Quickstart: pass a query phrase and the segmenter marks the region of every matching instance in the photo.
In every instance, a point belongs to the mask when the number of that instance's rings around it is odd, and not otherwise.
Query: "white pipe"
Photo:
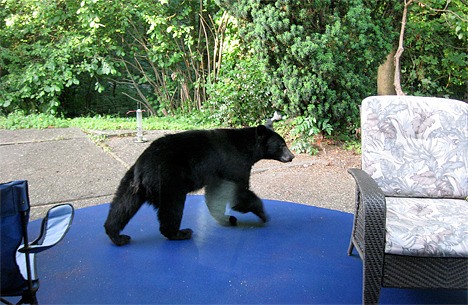
[[[137,109],[136,111],[137,129],[137,133],[136,137],[135,142],[141,143],[142,142],[146,142],[146,139],[143,138],[142,118],[142,111],[141,109]]]

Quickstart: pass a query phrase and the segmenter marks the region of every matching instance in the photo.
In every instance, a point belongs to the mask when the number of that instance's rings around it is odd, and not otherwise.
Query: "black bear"
[[[233,129],[196,130],[167,135],[154,141],[141,155],[123,177],[112,201],[107,219],[104,226],[107,234],[116,245],[124,245],[130,241],[130,236],[119,234],[145,201],[154,206],[157,210],[161,233],[170,240],[191,239],[192,229],[180,229],[184,206],[187,193],[206,187],[205,192],[206,203],[211,214],[219,223],[235,225],[237,220],[224,214],[227,201],[234,210],[243,213],[251,212],[258,216],[263,222],[267,221],[262,202],[249,188],[250,171],[253,165],[261,159],[271,159],[289,163],[295,157],[288,148],[283,138],[271,129],[263,125],[256,127]]]

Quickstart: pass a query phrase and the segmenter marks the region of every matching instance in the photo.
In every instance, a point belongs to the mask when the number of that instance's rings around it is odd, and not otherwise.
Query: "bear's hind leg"
[[[193,231],[189,228],[180,230],[180,226],[183,214],[184,206],[185,204],[186,194],[180,194],[169,196],[161,196],[159,209],[158,212],[158,217],[160,225],[160,233],[170,240],[183,240],[190,239],[192,235]]]
[[[109,213],[106,221],[104,225],[106,233],[114,244],[121,246],[129,243],[131,238],[127,235],[121,235],[120,233],[140,208],[145,200],[138,194],[132,194],[130,190],[127,190],[120,198],[117,193],[110,205]]]

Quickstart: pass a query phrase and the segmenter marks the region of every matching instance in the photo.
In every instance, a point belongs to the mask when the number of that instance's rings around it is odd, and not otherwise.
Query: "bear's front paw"
[[[190,229],[189,228],[185,229],[179,230],[175,236],[169,237],[170,240],[184,240],[191,239],[193,231]]]
[[[183,229],[179,231],[180,236],[181,234],[182,239],[190,239],[192,236],[193,231],[191,229],[187,228],[188,229]]]
[[[131,237],[127,235],[119,235],[115,237],[111,237],[112,242],[118,246],[122,246],[125,245],[129,243],[131,239]]]

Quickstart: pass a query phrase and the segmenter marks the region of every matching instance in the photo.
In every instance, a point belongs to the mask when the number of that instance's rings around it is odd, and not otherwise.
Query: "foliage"
[[[294,119],[292,123],[294,127],[291,133],[293,137],[295,137],[292,149],[300,153],[315,154],[318,152],[318,148],[311,144],[315,143],[315,138],[319,136],[320,134],[325,133],[329,136],[332,134],[333,128],[327,119],[322,120],[318,121],[315,117],[307,117],[299,116]]]
[[[460,0],[445,1],[437,0],[426,0],[410,6],[409,19],[406,30],[405,41],[405,50],[402,57],[402,71],[403,89],[407,94],[418,95],[448,97],[462,100],[467,99],[468,79],[468,7]]]
[[[45,129],[54,127],[61,128],[65,128],[70,127],[70,120],[59,117],[49,114],[42,113],[38,114],[26,114],[22,111],[11,112],[8,116],[0,116],[0,129],[7,129],[11,130],[22,129],[27,129],[31,128],[38,129]]]
[[[210,1],[196,0],[150,2],[141,0],[133,0],[123,3],[119,2],[92,0],[75,1],[67,0],[42,1],[37,0],[1,0],[0,5],[0,18],[6,22],[0,26],[0,107],[7,111],[18,109],[43,112],[56,113],[64,98],[69,98],[72,88],[80,85],[89,77],[94,79],[94,90],[103,92],[109,81],[128,87],[133,87],[134,93],[123,92],[128,98],[142,102],[151,113],[160,111],[165,114],[181,110],[188,111],[200,108],[205,99],[204,92],[205,77],[219,68],[220,44],[226,20],[217,15],[219,8]],[[217,25],[217,17],[225,21]]]
[[[189,112],[194,109],[200,110],[206,98],[204,83],[209,76],[216,73],[219,64],[224,29],[228,20],[227,15],[223,14],[211,1],[192,1],[161,1],[157,2],[139,1],[140,5],[129,20],[130,26],[126,28],[121,37],[123,49],[121,54],[117,54],[117,60],[122,64],[126,77],[123,82],[134,87],[137,93],[134,99],[141,101],[152,114],[158,112],[166,115],[179,111]],[[151,88],[152,94],[147,94],[142,90],[146,87]]]
[[[34,111],[55,113],[60,103],[60,96],[65,88],[79,84],[78,75],[85,73],[95,76],[117,73],[114,66],[105,55],[108,45],[108,37],[99,35],[98,31],[101,26],[98,16],[93,12],[86,11],[86,1],[79,3],[75,1],[2,0],[0,6],[0,19],[5,21],[0,28],[0,106],[8,110],[19,109]],[[96,90],[102,89],[98,81],[95,85]]]
[[[361,142],[359,141],[354,141],[352,142],[347,142],[345,146],[346,149],[349,150],[353,151],[356,154],[360,155],[362,152]]]
[[[223,64],[216,81],[207,86],[207,92],[210,98],[207,104],[208,110],[210,114],[210,118],[221,125],[235,126],[245,126],[257,124],[264,124],[267,118],[272,116],[274,112],[273,102],[266,77],[258,58],[252,54],[237,57],[232,55],[224,59]],[[239,54],[244,52],[239,50]]]
[[[308,142],[312,135],[321,132],[339,131],[354,129],[358,123],[358,105],[363,98],[376,92],[376,73],[378,66],[391,49],[396,36],[394,16],[397,1],[381,1],[375,2],[355,0],[337,2],[324,0],[308,1],[269,1],[241,0],[239,1],[219,1],[221,5],[243,21],[241,29],[242,37],[248,41],[254,52],[263,57],[267,68],[274,106],[292,117],[301,117],[296,132],[304,137],[300,140]]]

